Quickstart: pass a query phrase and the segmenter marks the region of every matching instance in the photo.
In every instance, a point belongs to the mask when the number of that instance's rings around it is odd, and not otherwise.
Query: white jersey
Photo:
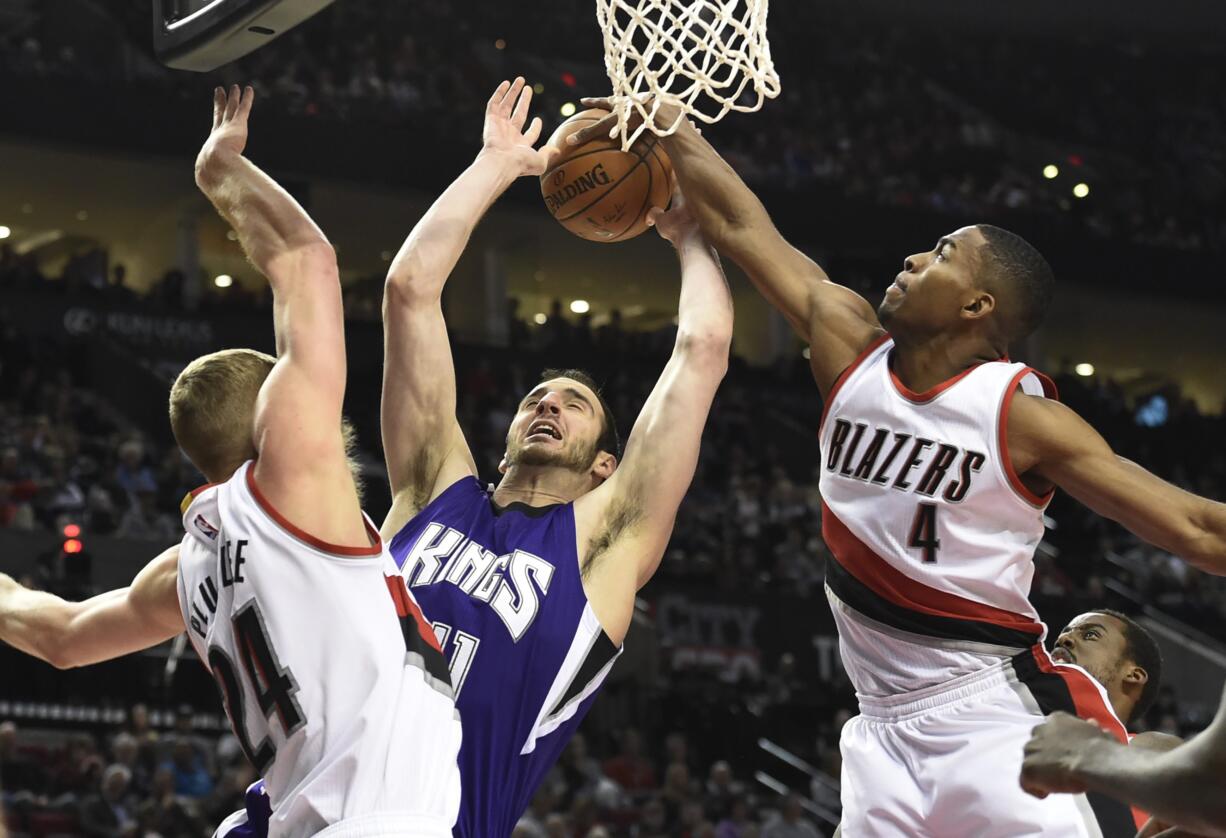
[[[907,390],[889,368],[893,341],[882,337],[834,382],[821,424],[823,536],[835,559],[828,564],[826,589],[839,630],[842,662],[861,697],[893,696],[937,685],[1000,663],[1041,641],[1046,630],[1028,599],[1033,573],[1032,555],[1044,533],[1043,511],[1051,497],[1038,497],[1026,488],[1011,466],[1006,444],[1006,423],[1011,400],[1018,390],[1034,396],[1055,396],[1049,380],[1024,365],[1002,361],[979,364],[922,395]]]
[[[323,543],[289,523],[261,496],[249,461],[226,483],[196,490],[183,503],[185,535],[179,557],[179,598],[191,643],[218,682],[229,719],[247,756],[264,778],[273,809],[269,836],[380,835],[449,836],[458,812],[460,783],[457,761],[461,732],[445,663],[435,640],[371,522],[365,520],[373,547],[352,549]]]

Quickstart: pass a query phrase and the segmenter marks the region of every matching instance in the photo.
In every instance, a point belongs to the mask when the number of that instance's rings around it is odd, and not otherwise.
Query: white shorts
[[[1128,807],[1102,795],[1052,795],[1042,801],[1022,792],[1019,781],[1024,745],[1045,714],[1059,710],[1095,718],[1118,735],[1125,735],[1101,688],[1079,667],[1053,664],[1046,653],[1036,648],[996,666],[935,687],[886,699],[860,699],[861,714],[851,719],[842,730],[842,837],[849,838],[997,838],[1028,836],[1055,838],[1133,838],[1139,826]]]

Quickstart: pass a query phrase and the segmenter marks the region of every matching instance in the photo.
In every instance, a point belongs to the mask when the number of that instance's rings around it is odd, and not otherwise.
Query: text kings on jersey
[[[518,642],[536,619],[543,598],[547,596],[555,567],[539,556],[519,550],[503,555],[498,555],[472,540],[460,531],[432,521],[424,530],[408,553],[401,569],[406,582],[413,587],[442,583],[454,584],[470,596],[489,604],[505,625],[512,638]]]
[[[848,478],[930,497],[939,495],[947,501],[955,503],[963,500],[969,492],[974,475],[982,470],[987,460],[985,453],[965,449],[939,440],[918,437],[910,433],[883,427],[871,427],[866,423],[835,416],[829,444],[824,456],[825,470]]]

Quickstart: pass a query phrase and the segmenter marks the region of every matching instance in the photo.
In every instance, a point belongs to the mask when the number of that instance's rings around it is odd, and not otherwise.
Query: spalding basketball
[[[627,152],[621,150],[620,140],[600,136],[580,146],[569,146],[565,141],[571,134],[607,116],[607,111],[593,109],[578,113],[559,126],[547,142],[559,150],[550,169],[540,177],[542,194],[549,212],[569,231],[585,239],[598,242],[619,242],[638,236],[647,229],[646,216],[651,207],[668,207],[673,185],[672,166],[657,137],[645,131]]]

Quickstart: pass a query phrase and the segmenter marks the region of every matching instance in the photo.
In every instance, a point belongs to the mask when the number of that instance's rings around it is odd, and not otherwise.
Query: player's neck
[[[981,363],[1000,359],[1005,354],[992,346],[988,341],[977,335],[941,335],[912,340],[895,337],[895,348],[892,359],[891,369],[900,381],[909,389],[918,393],[923,393],[956,376],[967,369]]]
[[[506,506],[512,503],[522,503],[535,507],[572,502],[593,488],[591,475],[551,466],[531,466],[519,465],[509,467],[493,494],[493,502],[500,506]]]

